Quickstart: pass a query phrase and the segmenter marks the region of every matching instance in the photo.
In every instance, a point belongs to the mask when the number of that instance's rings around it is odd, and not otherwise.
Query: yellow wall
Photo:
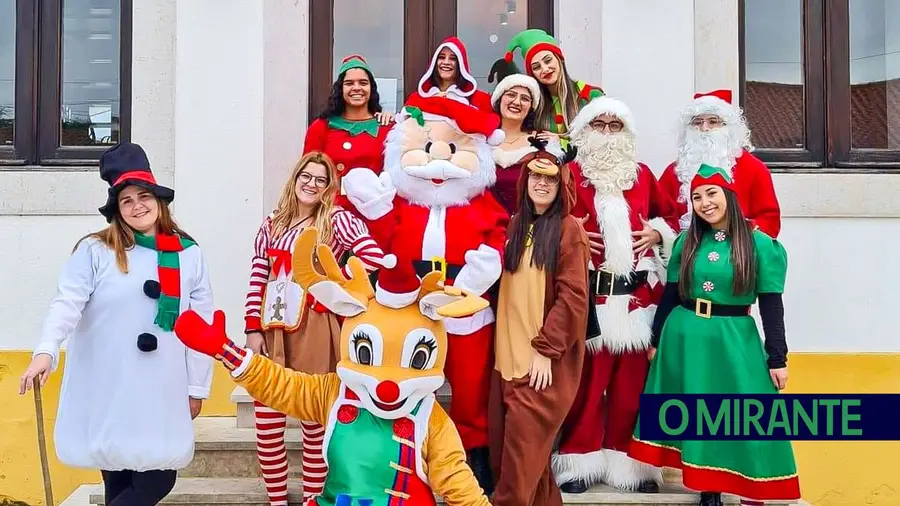
[[[816,506],[900,506],[900,468],[897,463],[900,455],[900,442],[794,442],[804,499]],[[43,505],[43,491],[34,414],[34,404],[32,395],[21,396],[17,394],[19,378],[30,360],[30,352],[0,352],[0,435],[0,501],[6,496],[34,505]],[[790,354],[788,393],[895,393],[900,391],[900,354],[804,354]],[[72,469],[58,462],[51,444],[62,370],[53,375],[44,389],[44,410],[54,497],[58,504],[82,483],[99,483],[99,472]],[[224,368],[217,367],[211,398],[204,405],[202,416],[234,416],[234,407],[229,398],[234,386]]]
[[[36,427],[34,397],[30,392],[24,396],[18,395],[19,380],[31,359],[31,352],[8,352],[0,352],[0,438],[0,503],[7,497],[33,505],[45,505]],[[42,390],[45,430],[54,500],[58,505],[82,483],[100,483],[100,472],[67,467],[57,460],[52,440],[65,357],[63,353],[60,368],[51,377]],[[224,367],[216,367],[211,397],[205,402],[201,416],[234,416],[235,408],[229,399],[234,386]]]

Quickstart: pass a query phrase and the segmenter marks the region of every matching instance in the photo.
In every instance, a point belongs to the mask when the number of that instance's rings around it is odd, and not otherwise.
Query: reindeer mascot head
[[[448,503],[470,506],[488,506],[488,501],[466,463],[466,456],[453,423],[435,399],[434,393],[444,382],[443,369],[447,354],[447,334],[442,320],[446,317],[460,318],[484,309],[489,303],[484,299],[440,283],[440,271],[427,275],[420,283],[412,270],[405,272],[399,267],[381,272],[399,282],[419,285],[416,301],[399,309],[379,303],[361,261],[353,256],[342,271],[328,247],[318,243],[317,229],[309,227],[299,235],[293,257],[293,274],[298,285],[333,312],[344,317],[341,339],[341,357],[336,374],[312,375],[291,371],[234,344],[226,335],[224,313],[217,311],[211,326],[192,310],[185,313],[176,321],[175,332],[186,346],[220,360],[254,399],[278,411],[299,419],[317,421],[327,428],[322,450],[329,468],[323,494],[315,498],[315,506],[334,506],[339,495],[346,494],[356,499],[370,499],[379,504],[390,504],[402,499],[407,506],[435,505],[434,493],[443,496]]]

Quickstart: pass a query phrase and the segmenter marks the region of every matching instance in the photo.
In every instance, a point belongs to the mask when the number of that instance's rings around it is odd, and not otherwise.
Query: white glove
[[[389,176],[385,171],[378,177],[372,170],[365,168],[356,168],[349,171],[342,179],[343,188],[348,198],[361,214],[371,221],[377,219],[388,213],[392,209],[396,191]]]

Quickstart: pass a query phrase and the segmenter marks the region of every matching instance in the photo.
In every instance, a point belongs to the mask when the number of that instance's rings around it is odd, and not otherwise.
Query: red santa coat
[[[398,264],[413,263],[421,277],[424,269],[441,268],[445,264],[448,285],[455,285],[483,296],[500,277],[502,270],[502,255],[506,239],[506,231],[509,219],[506,212],[490,193],[486,192],[469,200],[468,206],[430,207],[412,204],[402,197],[395,197],[390,211],[383,216],[368,222],[370,232],[384,249],[396,255]],[[467,335],[493,323],[495,316],[492,308],[487,308],[470,317],[444,319],[448,334]],[[408,304],[415,300],[418,292],[398,293],[391,287],[379,285],[378,301],[393,301],[400,305]]]
[[[664,280],[664,270],[676,236],[678,214],[675,202],[661,187],[652,171],[645,164],[639,164],[638,177],[632,188],[619,193],[598,194],[595,187],[583,177],[581,167],[574,162],[572,171],[576,185],[577,202],[572,215],[587,218],[584,223],[585,231],[603,234],[604,249],[599,253],[592,253],[592,269],[604,270],[620,277],[641,270],[648,271],[647,281],[639,286],[632,295],[597,295],[596,306],[601,335],[588,341],[588,350],[594,354],[604,348],[613,353],[631,352],[644,350],[650,345],[652,320]],[[663,243],[644,252],[640,258],[635,258],[633,250],[634,237],[632,233],[644,229],[643,219],[662,236]]]
[[[738,201],[744,214],[754,225],[771,237],[777,238],[781,227],[781,216],[780,209],[770,172],[764,163],[752,154],[744,150],[732,169],[732,175],[736,189]],[[690,181],[694,174],[686,175],[687,182],[681,183],[675,161],[665,169],[659,181],[664,190],[676,203],[680,220],[680,230],[686,230],[690,223],[692,208],[687,198],[681,198],[683,184],[689,189]]]
[[[391,127],[378,125],[376,136],[369,131],[361,131],[353,133],[346,129],[329,126],[330,121],[322,118],[315,120],[308,128],[304,144],[303,155],[313,151],[321,151],[330,157],[336,166],[339,178],[354,168],[367,168],[373,171],[376,175],[381,173],[383,166],[384,141]],[[338,196],[335,203],[361,217],[342,191]]]

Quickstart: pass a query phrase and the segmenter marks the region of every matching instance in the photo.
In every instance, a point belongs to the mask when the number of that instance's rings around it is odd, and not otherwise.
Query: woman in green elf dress
[[[694,212],[691,225],[675,242],[668,269],[667,283],[653,323],[653,342],[649,352],[652,363],[645,389],[646,394],[774,394],[786,387],[787,375],[782,300],[788,259],[782,245],[758,229],[753,230],[741,212],[730,175],[720,168],[702,165],[691,184],[691,198]],[[790,441],[649,441],[641,439],[638,422],[629,452],[630,457],[652,465],[678,468],[683,471],[683,483],[687,488],[702,491],[699,506],[720,506],[722,492],[740,496],[743,504],[762,504],[755,501],[800,499],[799,482]],[[750,307],[758,299],[766,344],[761,342],[755,321],[749,314]]]

